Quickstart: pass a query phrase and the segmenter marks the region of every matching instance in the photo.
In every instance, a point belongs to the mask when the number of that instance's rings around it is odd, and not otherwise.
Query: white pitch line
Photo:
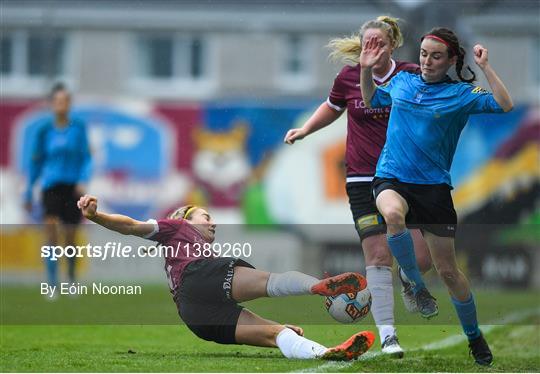
[[[540,314],[540,309],[536,308],[537,309],[530,309],[513,313],[493,321],[488,324],[480,326],[482,332],[486,334],[501,326],[509,324],[518,322],[532,316]],[[420,348],[414,350],[437,350],[449,347],[454,346],[461,343],[466,341],[466,338],[464,334],[457,334],[459,335],[454,335],[436,342],[431,343],[424,346]]]
[[[344,362],[327,362],[321,365],[315,367],[298,370],[292,372],[297,373],[325,372],[327,371],[332,372],[352,366],[357,361],[366,361],[382,355],[381,351],[374,352],[368,351],[364,355],[360,356],[357,360]],[[480,326],[482,331],[486,334],[506,324],[515,323],[532,316],[540,314],[540,308],[534,308],[513,313],[493,321],[489,324],[483,325]],[[456,334],[432,343],[427,344],[419,348],[411,349],[407,350],[406,352],[438,350],[454,346],[466,341],[466,337],[462,334]]]
[[[302,369],[301,370],[293,371],[293,373],[304,373],[321,372],[325,372],[327,371],[332,372],[336,372],[337,370],[346,368],[350,366],[351,365],[351,361],[344,362],[332,361],[328,361],[321,365],[315,367]]]

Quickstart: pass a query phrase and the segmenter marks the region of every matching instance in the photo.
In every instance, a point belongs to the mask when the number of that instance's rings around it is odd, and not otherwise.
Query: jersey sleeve
[[[419,65],[411,63],[408,63],[403,70],[404,71],[414,74],[420,75],[421,73],[421,69]]]
[[[462,100],[464,100],[464,108],[468,114],[489,113],[503,113],[504,111],[494,98],[493,94],[482,88],[478,86],[467,84],[464,88],[461,94]]]
[[[46,134],[49,128],[47,122],[43,122],[38,125],[38,129],[32,135],[32,137],[29,142],[30,146],[30,155],[27,167],[28,171],[27,180],[24,197],[25,202],[31,202],[32,198],[32,190],[34,185],[41,173],[45,157],[45,150]]]
[[[154,228],[152,232],[145,236],[144,238],[161,243],[165,242],[169,239],[176,233],[181,230],[184,224],[184,220],[172,219],[161,219],[159,220],[151,219],[146,222],[152,224]]]
[[[92,160],[86,124],[83,122],[79,122],[80,130],[80,141],[79,152],[80,150],[81,163],[79,179],[80,182],[87,183],[91,177],[92,171]]]
[[[390,106],[392,103],[392,89],[401,81],[403,74],[400,72],[392,78],[387,82],[381,85],[377,86],[375,91],[371,100],[371,107],[376,108]]]
[[[329,107],[335,110],[340,112],[345,110],[347,106],[346,95],[346,87],[343,81],[343,69],[336,77],[333,84],[326,102]]]

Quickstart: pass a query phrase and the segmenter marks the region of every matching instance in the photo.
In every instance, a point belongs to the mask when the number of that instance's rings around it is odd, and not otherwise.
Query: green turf
[[[279,350],[241,346],[223,346],[197,339],[185,326],[177,325],[40,325],[2,325],[0,333],[0,370],[6,372],[20,371],[31,372],[203,372],[283,372],[303,370],[311,371],[380,372],[534,372],[540,369],[540,322],[538,316],[512,325],[498,326],[486,334],[494,352],[495,366],[486,369],[473,364],[465,343],[437,350],[421,350],[422,346],[460,333],[459,325],[447,323],[443,318],[415,324],[403,324],[398,327],[401,344],[409,350],[403,360],[394,360],[379,356],[370,355],[358,361],[348,364],[323,362],[316,360],[288,360],[282,357]],[[364,325],[342,325],[304,324],[306,336],[328,346],[338,344],[360,329],[374,329],[366,319]],[[169,303],[161,305],[162,292],[159,288],[152,291],[156,310],[162,308],[174,315],[174,307],[165,292],[164,299]],[[477,293],[480,306],[488,306],[491,299],[509,296],[502,293]],[[74,304],[85,304],[89,300],[61,298],[57,303],[43,304],[53,308]],[[320,298],[312,297],[303,300],[309,310],[322,307]],[[256,303],[249,305],[260,312],[269,307],[264,299],[261,304]],[[380,341],[376,342],[370,353],[379,351]],[[402,314],[401,302],[396,302],[397,313]],[[44,313],[43,309],[36,308],[31,311],[37,314]],[[447,309],[451,307],[441,301],[441,309]],[[537,298],[536,293],[529,293],[529,300]],[[15,312],[2,304],[2,311]],[[294,307],[299,314],[303,313],[296,303]],[[124,310],[113,303],[113,309]],[[152,305],[143,311],[152,312]],[[509,312],[521,309],[515,306]],[[497,314],[503,314],[502,308]]]
[[[142,295],[86,295],[75,298],[63,296],[54,302],[48,302],[39,292],[38,285],[30,287],[2,287],[0,291],[1,317],[2,324],[11,325],[59,325],[66,324],[83,325],[118,324],[137,325],[141,324],[162,325],[178,324],[178,315],[170,294],[166,286],[144,285]],[[323,297],[303,296],[302,297],[264,298],[245,304],[253,311],[263,316],[281,322],[297,324],[338,324],[331,319],[322,306]],[[478,307],[480,323],[487,323],[517,310],[540,308],[540,300],[535,292],[521,290],[501,291],[475,291],[476,303]],[[435,288],[431,290],[438,301],[440,308],[440,314],[437,319],[438,324],[456,325],[458,321],[446,291]],[[405,311],[399,295],[396,295],[396,323],[402,325],[414,325],[423,324],[424,320],[417,314],[410,314]],[[370,315],[365,322],[374,323]]]

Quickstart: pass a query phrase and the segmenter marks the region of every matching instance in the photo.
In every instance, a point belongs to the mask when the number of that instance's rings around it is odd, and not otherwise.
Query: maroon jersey
[[[360,87],[360,64],[353,67],[345,66],[335,78],[327,103],[331,108],[340,111],[347,109],[347,121],[346,160],[347,182],[364,181],[371,181],[374,176],[378,159],[386,139],[386,132],[391,107],[375,108],[367,108],[363,100]],[[388,81],[400,71],[408,71],[420,74],[420,68],[417,64],[391,60],[392,66],[389,72],[383,77],[374,77],[374,82],[379,85]]]
[[[186,266],[191,262],[205,258],[214,258],[211,250],[210,244],[202,235],[195,226],[183,219],[162,219],[158,220],[149,220],[148,223],[154,224],[154,231],[144,238],[156,241],[162,246],[161,250],[165,258],[165,269],[168,278],[170,290],[174,294],[180,283],[182,273]]]

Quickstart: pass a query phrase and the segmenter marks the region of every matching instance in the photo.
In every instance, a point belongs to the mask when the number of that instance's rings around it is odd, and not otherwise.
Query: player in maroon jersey
[[[181,318],[192,332],[203,339],[223,344],[243,344],[266,347],[278,347],[285,357],[300,359],[320,358],[330,360],[350,360],[359,356],[368,350],[376,337],[369,331],[357,333],[340,345],[328,348],[303,337],[303,330],[296,326],[284,325],[265,319],[242,307],[238,303],[263,297],[315,294],[329,296],[362,290],[366,287],[366,279],[358,273],[347,273],[321,280],[299,272],[271,273],[255,269],[252,265],[238,258],[214,257],[214,252],[209,249],[214,240],[216,226],[206,209],[194,206],[180,207],[166,219],[139,221],[123,215],[97,212],[97,198],[86,194],[78,201],[77,205],[85,217],[100,225],[123,234],[139,236],[159,243],[165,256],[165,267],[171,292]]]
[[[356,229],[359,235],[365,258],[368,284],[373,300],[371,310],[379,331],[383,352],[399,358],[403,357],[403,351],[399,344],[394,325],[392,271],[392,256],[389,250],[385,236],[386,230],[383,219],[378,212],[371,194],[371,185],[380,153],[385,143],[390,107],[374,109],[367,108],[363,101],[359,83],[360,72],[359,59],[362,42],[375,35],[384,41],[384,54],[379,64],[373,68],[373,78],[376,84],[384,84],[400,71],[420,72],[417,64],[392,60],[392,52],[402,45],[403,38],[396,19],[386,16],[382,16],[362,24],[359,35],[331,40],[329,46],[333,50],[330,55],[335,60],[340,59],[347,64],[336,77],[328,99],[321,105],[301,128],[292,129],[287,132],[284,140],[287,144],[291,144],[333,123],[347,109],[346,170],[347,174],[346,189]],[[431,260],[427,247],[419,230],[411,230],[414,240],[417,260],[420,270],[427,271],[431,266]],[[398,274],[402,282],[402,295],[406,308],[412,312],[416,312],[417,308],[412,289],[400,269]]]

